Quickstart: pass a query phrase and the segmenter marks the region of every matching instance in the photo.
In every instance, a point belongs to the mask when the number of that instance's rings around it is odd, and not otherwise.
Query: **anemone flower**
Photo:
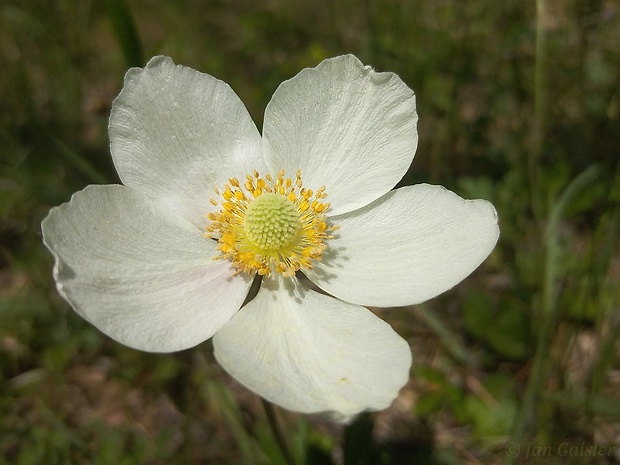
[[[58,291],[80,315],[119,343],[148,352],[169,352],[190,348],[212,337],[215,357],[228,373],[258,395],[291,411],[326,414],[345,422],[361,411],[386,409],[408,379],[412,358],[407,342],[364,306],[391,307],[421,303],[451,288],[476,269],[494,248],[499,232],[494,206],[483,200],[465,200],[442,187],[424,184],[393,189],[411,164],[418,143],[415,95],[395,73],[376,72],[351,55],[329,59],[281,84],[266,107],[262,137],[239,98],[226,83],[158,55],[143,68],[131,68],[126,75],[123,89],[113,103],[109,125],[112,157],[122,185],[89,186],[73,195],[69,202],[52,209],[42,224],[44,242],[55,258],[54,275]],[[242,307],[254,279],[263,281],[255,297]],[[303,286],[305,277],[323,293]]]

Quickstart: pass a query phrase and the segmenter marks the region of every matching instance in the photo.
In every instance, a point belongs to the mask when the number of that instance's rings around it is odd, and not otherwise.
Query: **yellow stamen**
[[[312,268],[314,260],[320,260],[327,246],[326,241],[334,237],[329,233],[338,227],[327,225],[325,213],[330,205],[322,201],[327,195],[323,186],[315,192],[302,186],[301,170],[297,170],[295,179],[284,178],[284,170],[280,170],[275,179],[267,173],[263,178],[257,171],[247,175],[242,188],[238,178],[230,178],[221,195],[220,210],[207,216],[212,222],[206,229],[205,236],[217,239],[220,255],[214,258],[231,260],[237,274],[244,273],[268,276],[274,271],[284,276],[293,276],[298,270]]]

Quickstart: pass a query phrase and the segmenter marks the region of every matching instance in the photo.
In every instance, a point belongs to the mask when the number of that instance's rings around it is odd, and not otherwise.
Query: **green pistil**
[[[285,196],[274,193],[263,193],[252,201],[247,208],[244,223],[244,227],[248,240],[257,247],[263,250],[277,250],[289,244],[297,234],[300,228],[299,217],[296,206]]]

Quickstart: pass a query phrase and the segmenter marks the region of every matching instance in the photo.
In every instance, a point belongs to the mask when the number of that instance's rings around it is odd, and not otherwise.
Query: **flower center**
[[[291,276],[302,268],[312,268],[312,262],[320,259],[326,247],[325,241],[332,238],[330,232],[336,230],[338,226],[328,226],[324,215],[330,204],[323,201],[327,196],[324,186],[315,192],[303,187],[299,169],[294,180],[285,177],[282,169],[275,180],[268,173],[262,178],[258,172],[246,176],[246,181],[242,187],[238,179],[231,178],[221,194],[222,201],[211,199],[212,204],[221,207],[218,213],[209,214],[210,223],[205,236],[217,239],[220,252],[216,259],[229,259],[238,273],[269,275],[275,270],[285,276]],[[220,192],[216,189],[216,194],[220,197]]]
[[[255,198],[247,207],[244,223],[244,229],[250,242],[259,248],[265,250],[274,250],[287,245],[296,235],[300,227],[296,205],[285,196],[268,192]]]

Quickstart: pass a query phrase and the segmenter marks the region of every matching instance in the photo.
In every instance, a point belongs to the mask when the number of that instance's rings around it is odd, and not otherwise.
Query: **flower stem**
[[[542,211],[539,179],[540,161],[540,154],[544,137],[545,128],[546,106],[546,89],[545,74],[547,62],[545,20],[546,22],[546,0],[536,0],[536,20],[535,53],[534,86],[534,109],[531,144],[529,152],[528,163],[529,178],[531,193],[531,205],[535,219],[540,222],[542,215]]]
[[[296,461],[294,459],[279,423],[276,410],[272,404],[261,398],[262,403],[266,413],[268,421],[275,439],[278,445],[287,465],[296,465]]]
[[[539,428],[543,428],[549,421],[541,411],[540,393],[544,391],[544,383],[549,377],[549,367],[551,362],[549,358],[549,348],[558,316],[556,279],[558,275],[557,265],[560,253],[558,246],[558,239],[560,222],[565,211],[575,197],[596,180],[600,173],[600,167],[593,165],[574,178],[557,200],[549,216],[544,237],[544,273],[542,287],[542,300],[540,306],[541,311],[538,317],[538,324],[539,330],[536,344],[536,348],[528,382],[521,404],[514,421],[510,439],[512,443],[522,444],[527,431],[528,425],[535,424]],[[503,465],[511,465],[515,462],[516,456],[507,455]]]

